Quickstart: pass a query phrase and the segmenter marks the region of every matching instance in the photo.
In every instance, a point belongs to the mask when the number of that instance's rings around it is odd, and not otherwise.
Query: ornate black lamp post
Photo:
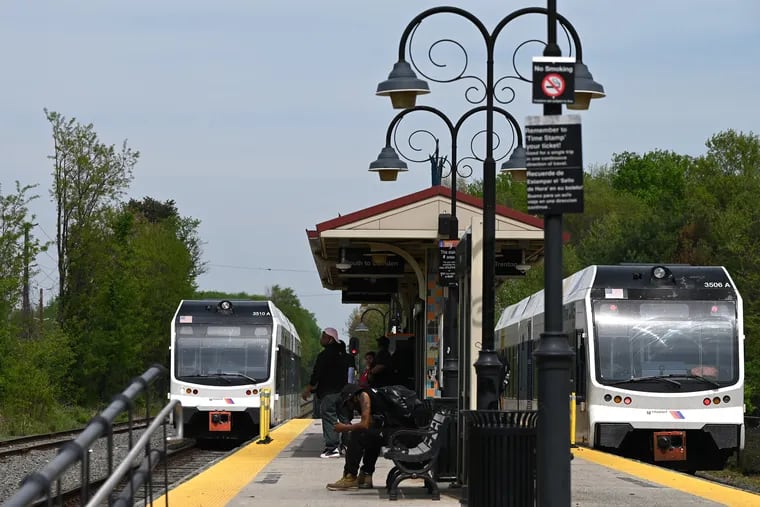
[[[479,19],[467,11],[454,7],[436,7],[420,13],[405,28],[399,44],[398,60],[388,79],[378,85],[377,94],[390,96],[395,108],[414,107],[416,95],[430,92],[427,82],[417,78],[412,66],[426,78],[439,82],[451,82],[469,78],[478,81],[483,89],[481,100],[473,101],[470,96],[477,87],[469,87],[464,97],[471,103],[485,102],[486,122],[486,146],[483,161],[483,284],[480,305],[482,309],[482,346],[476,364],[478,409],[498,409],[498,389],[501,364],[494,349],[495,304],[495,170],[493,124],[494,102],[509,103],[514,99],[514,90],[508,86],[496,87],[504,78],[494,80],[494,48],[497,37],[510,22],[529,14],[546,15],[548,30],[545,56],[557,56],[561,54],[556,44],[556,24],[561,25],[576,50],[575,79],[575,103],[569,108],[586,109],[591,98],[604,96],[601,85],[595,82],[582,61],[582,50],[577,32],[564,17],[556,13],[556,0],[548,0],[548,8],[533,7],[516,10],[504,17],[490,33]],[[561,257],[562,225],[561,215],[547,215],[545,225],[546,261],[546,326],[536,356],[539,367],[539,401],[538,466],[539,503],[543,505],[568,505],[570,501],[569,421],[567,398],[569,393],[568,379],[572,352],[562,331]],[[426,76],[411,60],[411,66],[406,60],[408,42],[423,20],[438,13],[453,14],[469,20],[482,35],[486,48],[486,77],[484,81],[463,71],[452,79],[436,80]],[[499,99],[496,93],[506,89],[512,92],[511,99],[504,101]],[[547,108],[544,114],[561,114],[561,105]],[[531,81],[518,73],[510,77],[527,82]],[[463,51],[462,46],[450,39],[442,39],[435,43],[445,42],[454,43]]]
[[[359,332],[365,332],[369,331],[369,327],[367,325],[364,321],[365,316],[372,311],[379,313],[381,315],[383,326],[383,333],[387,333],[390,329],[389,328],[389,321],[388,317],[391,311],[383,312],[379,309],[374,307],[369,307],[362,312],[359,320],[359,324],[354,328],[354,331]]]
[[[444,174],[446,158],[441,158],[438,153],[438,139],[431,131],[422,129],[413,131],[406,140],[411,150],[420,151],[413,143],[413,137],[419,134],[426,134],[435,140],[435,154],[427,158],[434,166],[433,170],[439,172],[438,176],[451,175],[451,194],[450,217],[447,234],[448,239],[458,239],[458,225],[456,212],[457,200],[457,177],[466,178],[472,174],[472,167],[464,160],[482,160],[474,152],[461,160],[458,155],[458,140],[461,129],[466,120],[475,114],[486,111],[486,106],[475,107],[465,112],[455,124],[440,110],[432,107],[419,105],[399,112],[392,120],[387,128],[385,145],[376,161],[370,164],[370,171],[392,171],[396,168],[406,167],[406,163],[399,158],[396,151],[405,159],[414,162],[425,161],[407,155],[399,147],[395,137],[399,124],[404,117],[413,112],[427,112],[439,117],[448,129],[451,142],[450,171]],[[457,397],[458,388],[458,349],[457,326],[458,290],[457,286],[450,286],[445,305],[445,324],[443,340],[444,347],[443,380],[442,395],[447,398]],[[525,170],[525,153],[521,128],[515,118],[500,106],[492,109],[505,118],[512,132],[512,143],[501,158],[511,151],[511,155],[502,166],[502,170]],[[474,137],[484,132],[478,131]],[[460,171],[467,168],[466,174]]]

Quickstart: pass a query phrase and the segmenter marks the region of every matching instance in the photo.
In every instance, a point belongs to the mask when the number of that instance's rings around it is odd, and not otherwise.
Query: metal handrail
[[[62,447],[59,453],[41,470],[31,473],[22,481],[20,489],[2,506],[7,507],[25,507],[32,504],[42,498],[50,498],[53,484],[60,480],[64,473],[76,463],[82,463],[83,476],[81,478],[83,493],[85,498],[89,471],[88,451],[98,439],[107,435],[109,439],[109,456],[112,456],[112,430],[114,421],[122,412],[128,412],[131,422],[133,418],[132,406],[135,399],[142,393],[148,391],[149,385],[167,374],[166,368],[160,365],[154,365],[136,379],[121,393],[115,396],[113,402],[98,415],[93,418],[76,439],[72,440]]]
[[[143,466],[146,460],[150,460],[149,469],[155,466],[161,459],[165,459],[165,452],[161,452],[157,457],[160,459],[154,459],[156,456],[149,455],[145,450],[149,442],[155,431],[164,425],[167,418],[179,400],[173,399],[163,408],[114,472],[110,476],[86,505],[86,507],[94,506],[106,500],[109,494],[117,487],[121,480],[132,467],[132,465],[140,455],[144,455]],[[133,484],[132,489],[137,490],[143,484]],[[122,494],[120,498],[125,497]]]

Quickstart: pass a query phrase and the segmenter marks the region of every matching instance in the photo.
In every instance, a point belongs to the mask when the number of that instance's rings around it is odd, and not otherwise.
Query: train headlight
[[[711,402],[710,398],[705,398],[703,401],[703,405],[708,406],[712,403]]]
[[[716,396],[716,397],[713,398],[712,403],[716,405],[720,404],[721,400],[721,398]]]
[[[616,395],[614,398],[614,402],[617,404],[618,404],[622,401],[622,397],[620,395]]]
[[[723,398],[723,402],[725,403],[729,403],[731,399],[730,396],[726,395]]]
[[[226,300],[222,300],[218,305],[219,309],[223,311],[230,311],[232,308],[232,304],[230,301]]]
[[[252,393],[253,392],[249,389],[245,391],[245,394],[248,396],[250,396]]]
[[[652,269],[652,274],[654,278],[659,280],[664,279],[667,275],[667,269],[661,266],[657,266]]]
[[[259,393],[258,389],[253,389],[252,392],[253,395],[255,395]]]
[[[608,402],[611,401],[612,397],[610,394],[605,394],[604,397],[604,401]]]
[[[185,391],[185,393],[189,395],[190,394],[192,393],[192,389],[190,388],[186,388]]]
[[[623,404],[630,405],[632,401],[633,400],[629,397],[625,397],[623,401],[625,403]]]

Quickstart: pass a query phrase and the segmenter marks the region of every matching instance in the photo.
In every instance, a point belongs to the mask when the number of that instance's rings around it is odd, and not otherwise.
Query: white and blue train
[[[742,299],[726,268],[707,266],[622,264],[613,266],[590,266],[565,279],[563,283],[563,328],[575,353],[568,393],[575,392],[575,441],[580,444],[680,470],[693,471],[723,468],[728,458],[744,448],[744,340]],[[540,291],[504,310],[496,327],[496,343],[500,354],[509,366],[509,380],[502,405],[508,409],[537,409],[537,375],[533,353],[544,327],[544,292]]]
[[[250,439],[258,434],[263,390],[270,390],[270,426],[300,415],[300,367],[301,343],[296,329],[287,317],[270,301],[226,300],[182,300],[171,322],[170,398],[180,401],[172,415],[177,438],[216,439]]]

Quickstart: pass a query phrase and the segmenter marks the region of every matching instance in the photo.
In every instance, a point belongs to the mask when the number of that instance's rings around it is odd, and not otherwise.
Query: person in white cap
[[[340,392],[347,383],[348,369],[347,353],[344,345],[338,338],[338,333],[335,328],[327,327],[321,332],[320,343],[324,348],[317,356],[309,382],[302,392],[302,398],[306,401],[311,393],[315,393],[320,401],[320,410],[325,448],[320,457],[327,458],[340,457],[340,436],[335,429],[335,425],[338,421],[337,406],[340,399]]]

